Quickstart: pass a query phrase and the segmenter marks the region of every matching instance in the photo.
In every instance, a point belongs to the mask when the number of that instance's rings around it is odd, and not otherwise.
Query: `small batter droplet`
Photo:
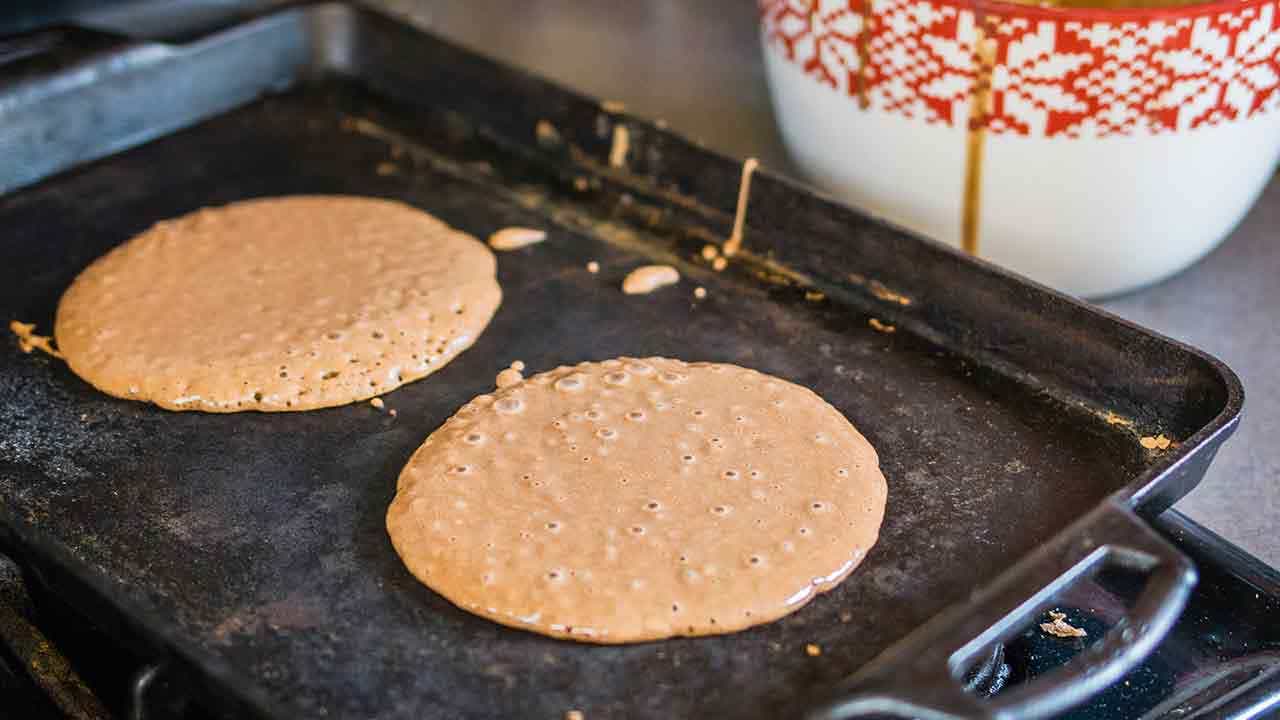
[[[491,248],[501,251],[509,251],[518,249],[542,242],[546,239],[547,233],[541,230],[519,227],[510,227],[499,230],[489,237],[488,243]]]
[[[679,272],[673,267],[668,265],[651,265],[638,268],[627,275],[622,284],[623,292],[627,294],[646,294],[665,286],[676,284],[680,278]]]
[[[523,361],[516,360],[509,367],[499,372],[496,378],[495,385],[499,389],[511,386],[522,382],[524,378],[521,371],[525,368]]]
[[[36,327],[34,323],[23,323],[14,319],[9,326],[11,331],[18,337],[20,350],[25,353],[30,353],[33,349],[37,349],[55,358],[61,359],[62,355],[51,345],[52,337],[38,335],[34,332]]]

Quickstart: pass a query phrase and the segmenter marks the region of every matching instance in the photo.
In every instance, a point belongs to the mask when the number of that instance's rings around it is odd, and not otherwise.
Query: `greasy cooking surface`
[[[682,265],[686,283],[648,295],[624,296],[618,286],[630,268],[660,260],[552,224],[489,186],[551,182],[474,139],[453,145],[448,134],[423,126],[420,136],[460,159],[463,177],[406,154],[394,159],[387,144],[342,124],[339,111],[407,125],[425,121],[335,82],[261,101],[188,130],[0,199],[0,313],[49,327],[62,289],[95,257],[162,218],[251,196],[294,193],[360,193],[404,200],[479,238],[511,225],[550,229],[545,243],[497,258],[505,300],[488,329],[464,356],[427,379],[384,396],[397,418],[362,405],[306,413],[215,415],[171,412],[103,396],[51,358],[22,354],[11,341],[0,350],[0,506],[55,537],[106,579],[113,592],[146,603],[153,618],[209,667],[242,686],[258,686],[289,715],[413,717],[513,715],[555,717],[579,707],[590,717],[771,716],[799,707],[928,617],[1001,570],[1135,475],[1138,451],[1130,433],[1065,412],[1031,388],[999,379],[904,331],[888,334],[868,329],[867,315],[738,273]],[[533,373],[564,363],[620,355],[669,355],[742,364],[811,388],[847,416],[878,450],[890,493],[880,541],[853,577],[793,615],[741,634],[619,647],[589,647],[508,629],[462,612],[418,583],[395,556],[382,523],[399,471],[415,447],[467,400],[493,387],[495,373],[520,358]],[[707,299],[694,303],[692,286],[706,286]],[[600,262],[599,275],[584,270],[588,259]],[[465,162],[489,162],[494,175]]]
[[[562,367],[470,401],[425,441],[399,476],[397,496],[388,512],[388,531],[399,554],[415,577],[462,608],[516,628],[594,643],[617,643],[732,632],[791,613],[846,578],[874,544],[885,509],[886,487],[874,450],[837,410],[808,390],[750,369],[719,363],[691,363],[657,357],[611,359]]]

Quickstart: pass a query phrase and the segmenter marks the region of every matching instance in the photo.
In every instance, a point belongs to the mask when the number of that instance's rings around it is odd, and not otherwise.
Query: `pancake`
[[[98,259],[79,275],[59,301],[54,335],[73,372],[112,396],[154,403],[169,410],[234,411],[298,411],[345,404],[371,398],[434,372],[472,344],[487,325],[501,300],[493,254],[479,241],[410,206],[390,200],[340,196],[299,196],[251,200],[199,211],[158,224]]]
[[[555,369],[472,400],[425,441],[403,470],[386,520],[392,543],[412,575],[460,607],[503,624],[548,635],[595,643],[620,643],[731,632],[779,618],[839,583],[857,566],[877,538],[885,508],[886,486],[874,449],[840,413],[808,389],[750,370],[724,364],[624,358]]]

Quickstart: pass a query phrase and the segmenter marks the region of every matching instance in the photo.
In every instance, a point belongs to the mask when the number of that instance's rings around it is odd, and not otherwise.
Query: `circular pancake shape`
[[[217,412],[307,410],[364,400],[428,375],[471,345],[488,323],[501,300],[493,255],[481,242],[412,207],[390,200],[340,196],[296,196],[239,202],[161,222],[95,261],[69,286],[58,307],[54,336],[71,369],[103,392],[119,397],[152,402],[167,409]]]
[[[724,364],[622,358],[556,369],[471,401],[425,441],[403,470],[387,519],[391,540],[406,566],[418,579],[460,607],[506,625],[587,642],[618,643],[736,631],[787,615],[849,575],[876,540],[885,509],[886,487],[875,451],[839,412],[809,390],[755,371]]]

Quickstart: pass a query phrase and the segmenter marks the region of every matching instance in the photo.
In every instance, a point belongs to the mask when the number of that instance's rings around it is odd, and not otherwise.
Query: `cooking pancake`
[[[341,196],[296,196],[239,202],[161,222],[92,263],[64,293],[57,311],[55,338],[71,369],[103,392],[119,397],[151,402],[168,409],[218,412],[307,410],[365,400],[434,372],[472,344],[484,329],[501,301],[493,254],[481,242],[412,207],[390,200]]]
[[[838,411],[809,390],[759,372],[724,364],[622,358],[555,369],[472,400],[427,439],[404,468],[386,519],[391,540],[406,566],[418,579],[460,607],[509,626],[587,642],[618,643],[735,631],[789,614],[849,575],[876,540],[885,508],[886,486],[874,449]]]

